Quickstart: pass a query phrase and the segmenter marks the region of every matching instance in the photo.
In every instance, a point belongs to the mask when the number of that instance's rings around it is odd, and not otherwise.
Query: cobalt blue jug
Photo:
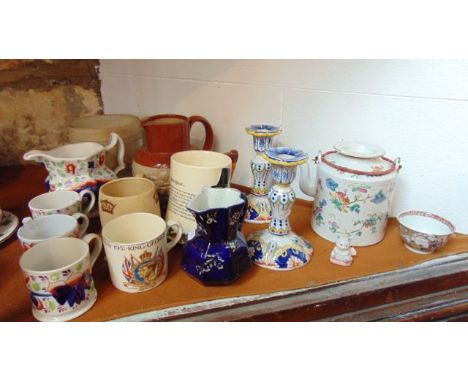
[[[236,189],[230,188],[216,188],[204,187],[200,194],[188,203],[187,208],[194,216],[197,224],[194,236],[187,241],[183,250],[182,269],[188,273],[201,283],[208,286],[229,284],[236,280],[251,267],[251,263],[248,253],[246,241],[240,230],[246,210],[247,200],[246,195]]]

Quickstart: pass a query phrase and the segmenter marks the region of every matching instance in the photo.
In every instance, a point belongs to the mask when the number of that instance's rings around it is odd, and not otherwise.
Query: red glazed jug
[[[180,115],[170,114],[154,115],[141,122],[145,131],[147,146],[141,149],[135,156],[134,160],[140,165],[152,167],[169,167],[171,155],[176,152],[190,150],[190,131],[194,123],[198,122],[202,123],[205,129],[205,140],[202,150],[211,150],[213,145],[213,131],[209,122],[204,118],[200,116],[195,116],[187,117]]]

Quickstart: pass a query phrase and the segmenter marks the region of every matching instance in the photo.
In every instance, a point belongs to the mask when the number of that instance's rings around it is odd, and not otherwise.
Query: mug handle
[[[228,152],[224,154],[228,156],[231,158],[232,162],[231,178],[232,180],[232,177],[236,168],[237,163],[239,155],[237,150],[233,149]]]
[[[81,239],[84,241],[89,245],[92,240],[95,240],[95,246],[93,250],[90,254],[91,269],[94,265],[100,254],[102,250],[102,240],[99,235],[92,233],[91,233],[86,235]]]
[[[174,227],[177,227],[177,232],[175,238],[167,242],[167,251],[169,252],[179,241],[182,236],[183,232],[183,228],[180,222],[169,220],[167,223],[167,227],[166,232],[168,232],[171,228],[174,229]]]
[[[81,213],[76,213],[71,216],[76,219],[78,223],[79,227],[79,238],[83,238],[82,237],[85,233],[89,225],[89,219],[85,214]],[[81,224],[79,223],[78,219],[79,219],[82,218],[83,220]]]
[[[83,190],[79,193],[80,197],[82,203],[84,195],[89,195],[90,199],[90,201],[86,209],[86,210],[83,211],[84,214],[88,215],[92,209],[94,207],[96,198],[94,192],[93,192],[90,190]]]
[[[211,124],[204,117],[200,116],[191,116],[188,121],[189,127],[189,133],[194,123],[199,122],[203,124],[205,131],[205,141],[203,146],[203,150],[208,150],[208,151],[212,150],[214,138],[213,130]]]
[[[34,218],[28,216],[22,219],[22,224],[24,225],[30,221],[34,220],[32,219]]]

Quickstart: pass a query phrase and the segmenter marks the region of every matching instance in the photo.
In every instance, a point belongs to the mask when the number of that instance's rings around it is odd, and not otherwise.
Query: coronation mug
[[[135,212],[144,212],[161,215],[158,195],[154,183],[148,179],[140,177],[127,177],[118,179],[108,182],[101,187],[99,193],[99,214],[102,227],[115,218],[122,215]]]
[[[130,293],[134,293],[146,291],[159,285],[166,279],[168,271],[168,260],[167,255],[169,251],[179,240],[182,234],[182,228],[179,222],[166,222],[159,216],[148,213],[131,213],[112,220],[104,227],[102,233],[104,246],[112,283],[119,290]],[[167,233],[171,229],[176,231],[175,237],[169,240]]]

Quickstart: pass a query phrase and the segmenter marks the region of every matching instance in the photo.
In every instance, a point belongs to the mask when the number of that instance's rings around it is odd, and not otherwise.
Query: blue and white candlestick
[[[308,155],[302,151],[285,147],[267,148],[264,157],[272,166],[272,177],[274,184],[269,191],[268,198],[270,203],[272,218],[268,229],[250,234],[247,239],[249,254],[255,263],[262,267],[274,270],[292,270],[303,266],[308,263],[313,252],[312,246],[308,241],[291,231],[289,218],[296,196],[291,184],[296,176],[297,166],[307,161]]]
[[[268,199],[268,193],[271,183],[270,175],[271,165],[262,155],[271,145],[273,137],[281,133],[281,128],[269,125],[253,125],[246,128],[246,132],[253,137],[254,148],[256,155],[251,162],[251,170],[253,174],[254,180],[251,193],[248,197],[248,202],[247,211],[245,217],[245,221],[251,223],[268,223],[271,219],[271,210],[270,203]]]

